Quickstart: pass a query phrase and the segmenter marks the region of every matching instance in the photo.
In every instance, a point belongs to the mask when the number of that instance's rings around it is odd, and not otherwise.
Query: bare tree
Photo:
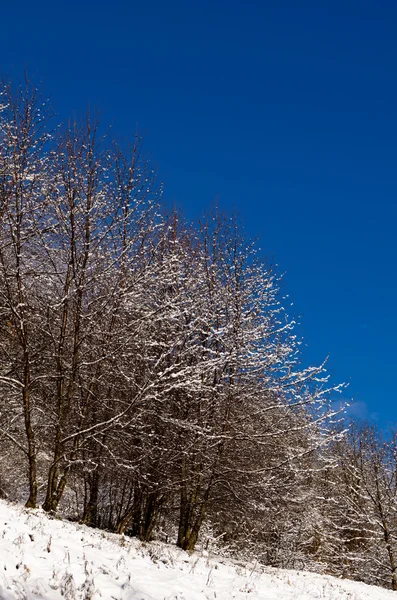
[[[45,127],[46,120],[45,111],[34,87],[26,80],[25,84],[14,92],[10,84],[3,83],[1,94],[0,131],[0,203],[1,221],[0,225],[1,317],[3,325],[2,347],[2,361],[0,383],[20,404],[20,410],[24,420],[26,443],[21,442],[5,431],[5,435],[27,456],[29,470],[29,496],[26,505],[35,508],[37,500],[37,456],[35,424],[39,415],[35,411],[35,402],[40,379],[40,346],[42,341],[38,311],[34,291],[41,274],[42,265],[40,251],[36,243],[35,231],[45,209],[45,196],[48,183],[47,163],[44,152],[49,137]]]
[[[348,438],[339,443],[336,448],[339,459],[339,466],[332,474],[332,490],[330,494],[333,506],[333,511],[328,513],[328,530],[333,537],[336,531],[340,542],[334,546],[330,561],[335,561],[338,569],[343,569],[346,575],[361,579],[367,582],[397,589],[396,561],[397,557],[397,522],[396,437],[394,433],[387,439],[383,439],[373,425],[352,422]],[[342,559],[343,564],[338,563]]]

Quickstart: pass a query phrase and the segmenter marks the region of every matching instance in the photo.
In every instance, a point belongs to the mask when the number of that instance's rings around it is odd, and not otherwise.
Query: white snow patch
[[[251,565],[242,566],[231,561],[212,558],[205,552],[189,555],[173,546],[160,543],[143,544],[136,540],[47,517],[41,510],[29,510],[0,501],[0,600],[7,600],[244,600],[388,600],[396,597],[393,592],[359,583],[305,572],[289,571]]]

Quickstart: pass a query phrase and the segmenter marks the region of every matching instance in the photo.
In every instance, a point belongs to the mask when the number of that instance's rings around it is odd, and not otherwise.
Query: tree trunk
[[[46,497],[44,502],[42,506],[43,510],[47,512],[56,512],[57,507],[56,496],[56,491],[58,483],[58,469],[57,464],[58,460],[55,460],[51,466],[49,470],[47,485]]]
[[[28,445],[28,456],[29,478],[29,497],[25,505],[27,508],[36,508],[37,500],[37,468],[36,457],[35,438],[31,420],[30,389],[30,376],[29,355],[25,352],[24,382],[23,397],[25,424],[25,428]]]
[[[98,508],[99,486],[99,474],[98,469],[88,476],[89,493],[89,497],[88,502],[85,509],[82,522],[87,525],[91,527],[96,527],[98,520]]]
[[[158,519],[160,512],[161,506],[166,498],[157,492],[152,492],[147,495],[145,499],[144,508],[144,514],[142,519],[141,517],[139,537],[143,541],[151,541],[153,531]]]

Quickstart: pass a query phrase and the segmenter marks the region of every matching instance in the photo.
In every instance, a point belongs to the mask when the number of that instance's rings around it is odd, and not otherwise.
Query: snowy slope
[[[338,600],[385,600],[397,597],[393,592],[349,581],[307,573],[266,568],[261,574],[258,567],[245,568],[226,560],[220,562],[198,553],[191,556],[173,546],[157,543],[144,545],[138,541],[58,520],[48,519],[42,511],[25,509],[0,501],[0,600],[100,600],[231,600],[311,600],[315,599]]]

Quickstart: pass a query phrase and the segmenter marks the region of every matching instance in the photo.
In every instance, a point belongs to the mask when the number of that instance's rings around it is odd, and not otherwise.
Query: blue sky
[[[103,121],[128,138],[138,129],[165,185],[166,199],[183,207],[190,220],[204,213],[216,198],[222,208],[239,211],[249,235],[259,238],[263,251],[285,273],[284,288],[302,322],[301,331],[307,345],[303,354],[306,362],[317,363],[329,354],[329,370],[335,381],[350,381],[349,393],[357,402],[356,413],[377,418],[381,426],[397,422],[397,400],[395,388],[397,353],[396,295],[397,147],[397,4],[393,1],[240,1],[94,1],[52,1],[4,3],[1,11],[0,70],[17,80],[26,68],[35,81],[41,81],[61,119],[86,109],[88,103],[101,109]]]

